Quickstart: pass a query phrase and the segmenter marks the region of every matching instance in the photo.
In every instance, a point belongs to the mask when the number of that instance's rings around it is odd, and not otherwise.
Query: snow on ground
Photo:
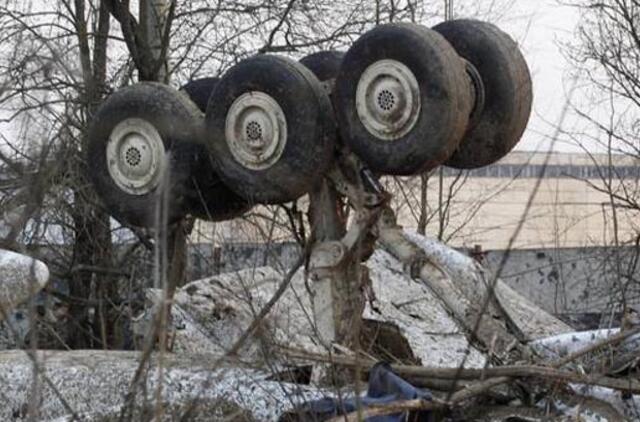
[[[165,356],[165,368],[160,374],[154,366],[138,389],[138,404],[155,400],[160,378],[163,384],[159,394],[163,403],[168,404],[174,412],[181,414],[196,397],[200,405],[209,409],[242,408],[256,421],[275,421],[281,413],[300,403],[324,396],[324,391],[302,386],[269,381],[267,372],[245,368],[213,367],[215,357],[208,355],[191,355],[188,359],[184,356]],[[48,420],[69,417],[62,400],[70,404],[76,414],[90,415],[90,419],[118,415],[129,389],[140,358],[139,352],[92,351],[70,351],[66,352],[39,352],[36,357],[39,366],[44,368],[37,387],[39,391],[39,420]],[[0,354],[0,395],[3,399],[3,404],[0,408],[0,420],[21,420],[26,417],[29,406],[35,400],[33,392],[33,361],[23,351],[8,351]],[[207,414],[209,418],[223,415]]]

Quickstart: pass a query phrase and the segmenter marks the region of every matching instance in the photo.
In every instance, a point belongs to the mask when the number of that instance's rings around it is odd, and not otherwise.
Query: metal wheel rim
[[[287,124],[284,112],[275,99],[263,92],[252,91],[243,94],[234,101],[230,108],[226,118],[225,131],[226,142],[232,155],[238,163],[252,170],[264,170],[274,165],[282,155],[287,141]]]
[[[129,118],[119,123],[111,132],[107,145],[107,166],[109,174],[116,185],[125,192],[134,195],[143,195],[149,193],[159,185],[166,166],[166,158],[164,144],[160,135],[156,128],[146,120],[138,118]]]
[[[398,139],[410,132],[417,122],[421,108],[420,89],[418,82],[414,74],[407,66],[396,60],[385,59],[373,63],[364,71],[359,80],[356,91],[356,107],[359,119],[366,129],[373,135],[380,139],[391,141]]]
[[[468,130],[474,128],[479,122],[483,112],[486,99],[486,94],[483,80],[477,68],[470,62],[464,59],[463,59],[467,76],[469,80],[469,87],[472,100],[472,108],[469,117]]]

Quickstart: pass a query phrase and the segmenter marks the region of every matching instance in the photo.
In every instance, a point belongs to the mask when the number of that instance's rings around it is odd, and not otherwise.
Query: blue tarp
[[[365,408],[373,404],[386,404],[398,401],[416,399],[431,400],[432,396],[428,390],[416,388],[393,372],[389,364],[383,362],[374,366],[369,375],[367,395],[359,399],[360,405]],[[336,416],[352,412],[357,409],[357,402],[355,396],[341,399],[333,398],[325,398],[307,403],[298,409],[298,413],[304,420],[315,421],[323,421]],[[366,418],[365,422],[403,422],[407,420],[407,412],[390,415]],[[421,422],[432,422],[431,412],[424,411],[418,413],[412,421]]]

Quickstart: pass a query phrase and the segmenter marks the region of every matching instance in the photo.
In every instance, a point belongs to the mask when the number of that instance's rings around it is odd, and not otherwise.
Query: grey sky
[[[553,135],[555,128],[567,99],[571,81],[567,80],[570,66],[560,49],[559,43],[571,40],[579,19],[579,12],[574,8],[558,5],[557,0],[516,0],[513,9],[496,23],[520,42],[532,74],[534,91],[534,102],[532,115],[526,134],[517,149],[536,150],[545,149],[549,146],[548,137]],[[578,146],[559,141],[553,146],[556,151],[579,151]],[[563,126],[566,129],[571,129],[584,123],[569,115]],[[572,101],[578,100],[581,95],[580,91],[576,89]]]

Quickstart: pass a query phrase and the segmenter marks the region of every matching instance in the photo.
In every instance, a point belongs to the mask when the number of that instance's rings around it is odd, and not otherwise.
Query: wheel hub
[[[107,168],[112,179],[120,189],[132,195],[143,195],[150,192],[159,185],[166,164],[164,144],[160,135],[154,126],[147,121],[139,118],[130,118],[119,123],[111,132],[107,145]]]
[[[228,147],[236,161],[245,167],[254,170],[264,170],[274,165],[283,153],[287,138],[287,128],[286,119],[283,111],[275,99],[265,93],[257,91],[252,91],[244,94],[237,98],[230,107],[226,120],[225,134]]]
[[[419,85],[415,76],[407,66],[395,60],[385,59],[371,64],[363,73],[358,83],[356,91],[356,107],[359,119],[368,131],[379,139],[392,141],[404,136],[414,127],[419,115],[421,106]]]

